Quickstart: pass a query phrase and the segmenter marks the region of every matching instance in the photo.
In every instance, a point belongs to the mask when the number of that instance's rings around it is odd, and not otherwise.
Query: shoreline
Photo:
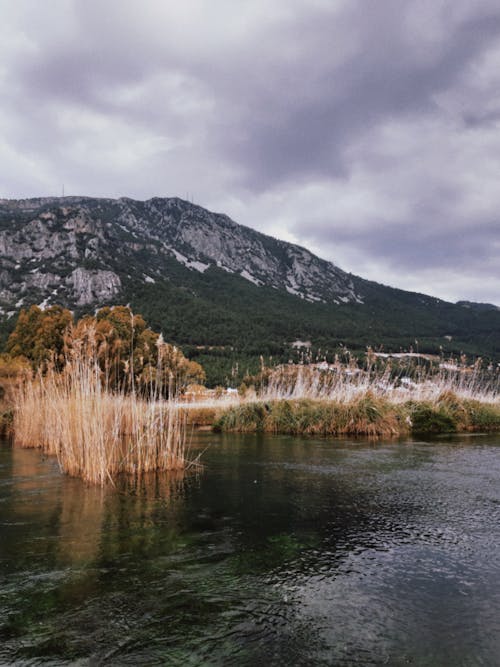
[[[363,395],[349,402],[343,402],[332,399],[254,399],[231,403],[215,402],[210,406],[193,403],[178,406],[186,417],[186,425],[198,431],[246,433],[260,433],[330,437],[343,436],[394,437],[470,433],[492,433],[500,431],[500,403],[461,398],[451,392],[447,392],[436,401],[409,401],[398,403],[368,394]],[[14,409],[5,407],[0,413],[0,438],[13,438]]]
[[[291,399],[259,400],[248,402],[226,409],[214,422],[213,429],[220,432],[265,433],[327,437],[333,436],[403,437],[409,435],[434,435],[479,432],[500,432],[500,404],[480,401],[475,399],[461,399],[451,392],[447,392],[436,401],[409,401],[397,403],[367,393],[349,402],[319,399]]]

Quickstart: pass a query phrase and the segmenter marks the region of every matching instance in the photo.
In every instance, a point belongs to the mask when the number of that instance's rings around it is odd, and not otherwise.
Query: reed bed
[[[363,435],[375,437],[394,437],[408,431],[409,425],[405,421],[406,415],[401,408],[367,394],[350,403],[342,403],[331,401],[303,399],[245,403],[224,413],[215,424],[215,430],[245,432],[261,432],[300,435],[335,436],[344,435]]]
[[[410,400],[436,402],[445,392],[450,392],[461,399],[476,400],[486,403],[497,403],[500,399],[500,374],[498,370],[490,373],[485,372],[480,369],[463,371],[443,369],[436,372],[412,368],[412,378],[405,374],[405,368],[400,368],[396,373],[390,366],[381,371],[365,371],[355,368],[335,367],[325,370],[309,365],[290,365],[277,368],[268,377],[257,397],[261,400],[331,400],[341,403],[349,403],[369,393],[376,397],[385,399],[393,403],[402,403]]]
[[[38,447],[48,454],[55,455],[62,470],[69,475],[78,476],[91,483],[102,485],[119,473],[139,474],[155,470],[184,470],[189,464],[186,459],[186,415],[175,401],[161,400],[159,392],[147,401],[134,392],[110,391],[97,359],[93,354],[77,349],[67,361],[63,371],[58,373],[53,367],[43,373],[39,372],[33,380],[25,382],[18,392],[15,400],[14,423],[14,443],[22,447]]]
[[[310,366],[285,366],[269,373],[256,398],[248,399],[225,411],[214,423],[215,430],[250,432],[260,432],[315,435],[361,435],[377,437],[403,436],[412,433],[438,433],[468,431],[500,431],[500,397],[498,372],[494,373],[441,371],[435,374],[415,372],[412,379],[402,373],[396,375],[390,368],[380,372],[371,372],[342,368],[325,370]]]
[[[500,431],[500,402],[488,403],[477,400],[460,398],[451,392],[446,392],[433,401],[420,401],[394,402],[378,397],[369,391],[348,402],[322,399],[300,399],[244,402],[225,411],[214,424],[214,430],[240,432],[260,432],[289,434],[293,435],[395,437],[411,434],[448,433],[471,431]]]
[[[236,396],[217,398],[212,398],[188,402],[190,403],[180,402],[179,407],[183,415],[185,415],[187,425],[195,427],[199,429],[209,429],[218,420],[227,409],[237,406],[241,403],[241,399],[237,394]]]

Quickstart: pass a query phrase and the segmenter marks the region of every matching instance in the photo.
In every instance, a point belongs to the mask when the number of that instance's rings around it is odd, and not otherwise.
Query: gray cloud
[[[365,135],[388,118],[440,113],[433,96],[449,87],[472,59],[500,35],[500,14],[469,18],[451,30],[443,39],[438,52],[433,59],[417,59],[401,33],[401,2],[374,3],[362,22],[364,8],[371,5],[365,3],[351,16],[356,50],[341,63],[330,63],[328,53],[335,50],[335,17],[318,17],[306,38],[310,43],[309,57],[297,67],[289,82],[271,72],[274,93],[270,101],[258,88],[254,90],[244,118],[246,130],[244,137],[239,140],[229,135],[225,141],[228,151],[247,164],[249,186],[265,189],[275,182],[290,179],[314,178],[323,175],[347,178],[350,171],[349,146],[360,134]],[[298,41],[304,38],[301,30],[292,37]],[[293,93],[287,95],[287,85]]]
[[[500,302],[498,212],[500,208],[500,10],[494,0],[432,0],[367,0],[244,0],[240,2],[196,0],[173,4],[155,0],[136,1],[56,0],[50,3],[0,0],[0,197],[57,194],[64,181],[66,192],[143,198],[158,195],[192,196],[201,204],[226,212],[238,221],[307,246],[346,269],[369,278],[451,299],[470,298]]]

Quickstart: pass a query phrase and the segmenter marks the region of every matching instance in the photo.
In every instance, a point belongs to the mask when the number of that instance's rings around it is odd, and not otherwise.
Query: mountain
[[[331,350],[343,345],[359,351],[369,345],[397,350],[416,345],[422,351],[485,354],[495,359],[500,353],[500,310],[475,306],[467,302],[454,305],[433,297],[402,291],[359,278],[316,256],[304,248],[272,238],[178,198],[154,198],[143,202],[125,198],[113,200],[84,197],[0,200],[0,324],[5,338],[20,308],[35,303],[45,306],[58,303],[81,313],[108,303],[129,303],[156,328],[205,363],[223,359],[226,369],[237,361],[271,354],[288,359],[295,341],[311,341],[313,346]]]
[[[482,303],[474,302],[463,300],[457,302],[457,305],[468,308],[485,311],[486,310],[494,310],[499,311],[500,307],[493,304],[487,303]]]
[[[226,216],[213,213],[179,199],[154,199],[144,202],[123,198],[117,200],[68,197],[63,199],[49,198],[16,201],[0,200],[0,252],[4,261],[0,285],[2,299],[12,303],[14,299],[29,299],[34,289],[47,302],[60,301],[79,306],[110,299],[120,293],[124,279],[131,277],[150,283],[170,278],[168,260],[174,259],[188,269],[203,273],[211,267],[218,267],[229,273],[239,275],[254,284],[274,287],[313,302],[363,302],[355,292],[352,278],[334,265],[318,258],[304,248],[269,237],[237,224]],[[124,276],[120,259],[133,259]]]

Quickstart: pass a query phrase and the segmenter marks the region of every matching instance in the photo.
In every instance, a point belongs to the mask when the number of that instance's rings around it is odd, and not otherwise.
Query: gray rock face
[[[309,301],[340,302],[362,302],[362,295],[356,293],[350,276],[331,263],[317,257],[304,248],[275,239],[235,223],[226,216],[212,213],[201,208],[177,199],[154,199],[143,204],[153,223],[150,228],[157,238],[167,242],[171,248],[182,254],[185,259],[176,258],[195,269],[206,270],[194,265],[195,261],[204,265],[214,264],[232,273],[236,273],[256,284],[282,289]]]
[[[66,284],[70,286],[75,297],[77,306],[88,305],[94,303],[100,303],[108,301],[114,296],[120,293],[121,287],[120,277],[111,271],[101,270],[89,270],[79,267],[72,272],[66,280]]]
[[[356,292],[351,276],[332,264],[318,258],[304,248],[280,241],[235,223],[226,216],[213,213],[176,198],[156,198],[143,202],[124,198],[116,200],[76,197],[21,200],[0,200],[0,309],[6,312],[21,303],[61,303],[70,307],[97,305],[119,299],[126,281],[154,282],[171,279],[167,268],[177,261],[191,271],[205,272],[209,267],[217,267],[260,286],[272,287],[309,300],[335,303],[362,302],[362,295]]]

